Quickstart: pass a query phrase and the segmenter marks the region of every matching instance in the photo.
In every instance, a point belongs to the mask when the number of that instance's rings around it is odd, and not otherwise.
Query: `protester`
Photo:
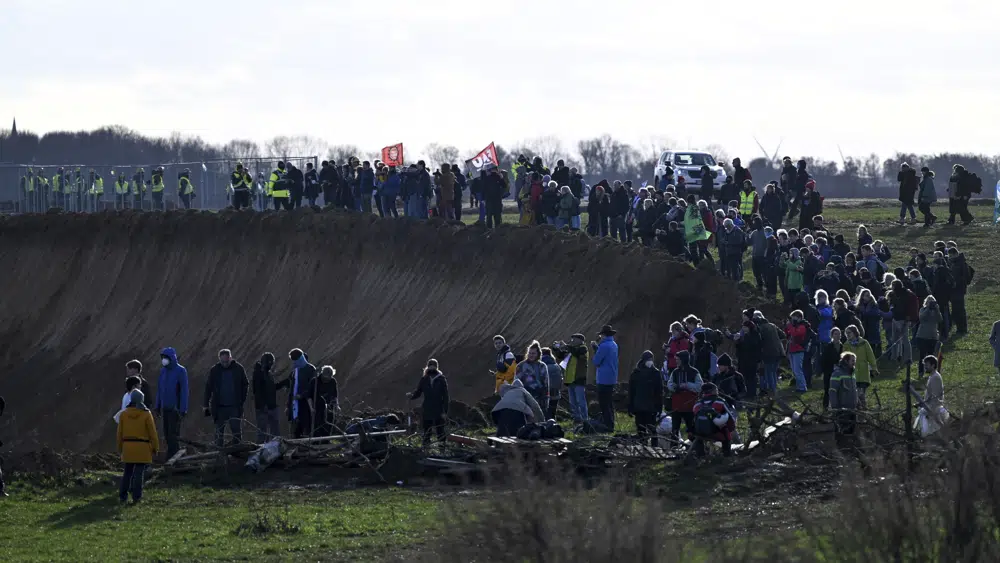
[[[890,342],[890,353],[895,356],[897,362],[909,363],[912,359],[912,349],[909,334],[910,311],[917,308],[917,298],[913,292],[905,288],[901,280],[894,280],[891,284],[891,289],[887,295],[887,301],[889,302],[892,321],[892,342]],[[859,362],[863,360],[859,357]]]
[[[671,394],[671,405],[672,435],[676,441],[679,435],[681,422],[684,422],[689,433],[694,431],[694,423],[693,408],[701,392],[704,383],[701,374],[692,365],[691,353],[685,350],[677,354],[678,366],[670,371],[667,380],[668,390]]]
[[[255,418],[257,429],[257,441],[261,444],[267,443],[280,435],[277,396],[277,387],[272,371],[275,360],[273,353],[267,352],[261,356],[259,361],[255,363],[252,382],[254,396]]]
[[[937,357],[933,355],[924,356],[921,362],[921,372],[927,374],[927,379],[925,383],[925,393],[923,397],[923,402],[931,416],[940,416],[940,412],[944,409],[944,393],[943,378],[938,370],[939,364]]]
[[[332,366],[326,365],[320,369],[319,376],[313,379],[309,392],[309,400],[314,417],[312,427],[312,436],[329,436],[333,434],[333,418],[340,414],[338,382],[335,377],[336,371]]]
[[[659,416],[663,407],[663,379],[659,369],[655,368],[653,352],[647,350],[643,352],[641,358],[632,372],[629,381],[629,389],[628,414],[634,417],[638,435],[641,440],[647,437],[651,437],[651,445],[657,448],[656,428]]]
[[[494,337],[494,347],[496,351],[494,376],[495,374],[495,393],[499,393],[500,386],[505,383],[511,383],[515,377],[517,365],[516,359],[505,339],[501,334]]]
[[[942,320],[942,316],[936,300],[933,295],[928,295],[925,300],[919,312],[919,322],[914,335],[917,352],[919,358],[936,355],[939,338],[939,325]],[[919,365],[919,375],[922,376],[924,372],[924,364],[922,360]]]
[[[829,406],[835,413],[835,428],[838,445],[843,444],[845,440],[854,435],[856,420],[856,410],[859,406],[864,407],[859,386],[855,375],[856,371],[856,356],[849,351],[844,351],[830,378]]]
[[[447,380],[441,372],[437,360],[429,359],[415,391],[408,393],[408,398],[415,400],[422,397],[422,438],[424,446],[430,446],[432,435],[436,430],[439,441],[444,444],[446,437],[446,429],[450,400]]]
[[[541,407],[543,411],[547,410],[549,398],[548,367],[541,360],[541,346],[536,340],[528,345],[524,355],[524,361],[517,364],[515,379],[520,380],[526,389],[536,400]]]
[[[843,349],[842,338],[842,332],[839,328],[833,327],[829,332],[829,336],[830,342],[822,347],[820,366],[823,376],[824,385],[823,406],[824,410],[828,408],[829,403],[830,381],[833,372],[835,368],[840,361]]]
[[[996,321],[993,325],[989,338],[989,342],[994,351],[994,356],[993,365],[999,377],[1000,375],[1000,321]],[[989,376],[987,376],[987,381],[989,381]]]
[[[954,289],[950,296],[950,323],[955,326],[957,335],[967,335],[968,327],[966,307],[966,295],[975,271],[968,265],[964,254],[956,247],[950,247],[947,251],[947,258],[954,281]]]
[[[851,352],[855,357],[854,376],[857,382],[858,394],[858,401],[861,408],[866,408],[866,392],[872,381],[872,377],[878,375],[877,359],[867,341],[862,340],[858,326],[850,325],[844,332],[845,341],[843,345],[844,352]]]
[[[801,393],[808,391],[808,386],[805,375],[803,363],[806,349],[809,344],[811,327],[809,323],[805,321],[802,310],[794,310],[790,316],[790,320],[784,329],[788,339],[788,353],[790,366],[795,378],[796,390]]]
[[[901,203],[900,212],[899,224],[903,226],[906,212],[909,211],[911,224],[916,224],[916,213],[914,209],[914,198],[918,189],[918,180],[916,172],[905,162],[901,164],[901,168],[897,175],[897,181],[899,184],[899,194],[898,198]]]
[[[126,410],[131,403],[131,391],[139,389],[141,392],[141,380],[138,376],[128,375],[125,380],[125,388],[126,390],[122,399],[120,410],[113,416],[113,419],[117,425],[119,423],[121,414]]]
[[[779,268],[784,271],[785,286],[787,297],[786,301],[794,301],[795,296],[801,291],[804,285],[804,265],[800,257],[799,249],[792,247],[787,255],[783,255],[779,263]]]
[[[556,414],[560,400],[561,392],[564,382],[565,371],[554,356],[552,348],[545,348],[541,349],[542,355],[542,361],[547,368],[548,396],[549,394],[548,407],[546,411],[547,419],[553,420],[556,418]]]
[[[126,503],[130,492],[134,504],[142,500],[144,474],[147,466],[152,465],[153,457],[159,450],[159,441],[153,417],[144,402],[144,397],[141,391],[136,389],[131,392],[129,405],[121,415],[117,428],[117,449],[125,466],[119,490],[119,502]],[[0,492],[4,491],[2,479],[0,479]]]
[[[310,363],[305,353],[299,347],[289,351],[289,358],[293,365],[293,370],[289,377],[277,385],[276,388],[289,388],[286,411],[289,421],[293,426],[294,438],[310,437],[312,433],[313,414],[308,394],[312,388],[313,380],[316,376],[316,368]]]
[[[730,407],[719,397],[717,388],[712,382],[704,385],[701,398],[692,406],[692,416],[694,420],[694,431],[692,435],[694,442],[694,453],[698,456],[705,456],[705,440],[717,441],[721,443],[723,456],[732,456],[731,444],[732,434],[735,429],[735,417],[731,414]]]
[[[243,366],[232,359],[231,350],[223,349],[218,353],[219,361],[210,371],[206,381],[204,402],[203,407],[205,415],[213,417],[215,428],[215,444],[217,448],[223,448],[225,444],[225,427],[229,425],[234,444],[242,442],[242,422],[244,407],[249,388],[249,382]]]
[[[613,393],[618,381],[619,361],[619,350],[613,336],[618,332],[609,325],[605,325],[600,332],[601,339],[600,343],[591,341],[590,345],[594,352],[594,356],[592,362],[597,372],[596,379],[598,398],[601,414],[601,420],[609,432],[614,432],[615,420],[613,401]]]
[[[167,444],[167,459],[172,458],[179,450],[180,423],[188,411],[189,401],[189,383],[187,369],[178,362],[177,354],[174,348],[168,347],[161,350],[161,369],[158,380],[155,407],[159,417],[162,421],[164,438]]]
[[[611,201],[603,186],[597,184],[589,199],[587,208],[588,214],[588,226],[587,230],[589,235],[595,237],[604,237],[608,236],[609,228],[609,217]]]
[[[511,437],[516,436],[519,430],[526,424],[530,422],[541,422],[544,418],[544,414],[536,400],[523,386],[521,380],[514,380],[513,383],[503,383],[498,392],[500,399],[494,407],[491,413],[491,417],[497,428],[497,437]]]
[[[761,359],[763,367],[763,376],[761,384],[761,389],[775,398],[777,391],[778,364],[785,355],[785,347],[782,342],[781,331],[777,326],[769,322],[760,311],[755,311],[754,316],[754,321],[761,335]]]
[[[566,350],[570,356],[565,372],[565,376],[568,394],[569,407],[574,421],[580,423],[589,421],[586,393],[587,376],[589,367],[589,350],[585,343],[585,335],[577,333],[572,336]]]
[[[717,371],[716,375],[712,377],[712,382],[718,388],[719,396],[729,404],[732,408],[737,409],[742,408],[742,401],[747,392],[747,387],[744,376],[733,365],[732,358],[727,354],[722,354],[717,361]]]

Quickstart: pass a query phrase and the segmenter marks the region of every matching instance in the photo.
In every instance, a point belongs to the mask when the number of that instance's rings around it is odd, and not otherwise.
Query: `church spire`
[[[11,136],[12,137],[17,135],[16,118],[16,116],[13,120],[10,137]]]

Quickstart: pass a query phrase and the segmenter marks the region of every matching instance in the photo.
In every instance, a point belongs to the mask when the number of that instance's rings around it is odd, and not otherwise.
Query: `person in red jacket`
[[[789,360],[796,384],[796,390],[803,393],[808,390],[803,367],[804,356],[810,339],[810,324],[804,320],[804,313],[800,310],[794,310],[790,317],[790,321],[786,326],[785,331],[788,341],[788,350]]]
[[[735,427],[735,416],[727,404],[719,396],[716,384],[708,383],[703,386],[701,397],[693,407],[694,426],[695,430],[691,433],[691,437],[694,442],[694,454],[700,457],[705,455],[705,441],[708,440],[721,442],[723,455],[728,456],[732,455],[731,443]]]
[[[679,322],[673,322],[670,327],[671,336],[667,343],[663,345],[665,357],[663,368],[664,379],[667,378],[672,370],[678,367],[678,359],[677,354],[682,351],[690,351],[691,347],[691,341],[688,334]]]
[[[690,351],[683,350],[677,353],[678,367],[671,371],[666,383],[671,396],[671,404],[672,434],[674,439],[678,439],[681,421],[685,423],[689,434],[694,428],[694,421],[693,408],[702,390],[703,380],[698,370],[691,365],[692,361]]]

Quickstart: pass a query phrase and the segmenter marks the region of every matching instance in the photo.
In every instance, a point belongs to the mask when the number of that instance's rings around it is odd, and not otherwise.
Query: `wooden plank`
[[[485,443],[483,440],[461,435],[451,434],[446,437],[446,441],[463,445],[472,446],[480,446]]]
[[[358,438],[363,434],[349,434],[345,435],[337,435],[321,437],[317,437],[283,440],[288,444],[306,444],[324,441],[341,440],[348,440]],[[407,430],[394,430],[389,431],[366,433],[362,436],[370,437],[393,436],[407,433]]]
[[[187,448],[182,448],[176,453],[168,460],[166,461],[165,466],[173,466],[179,459],[184,457],[187,451]]]

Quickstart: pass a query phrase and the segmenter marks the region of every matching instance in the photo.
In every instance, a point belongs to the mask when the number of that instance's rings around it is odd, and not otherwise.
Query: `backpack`
[[[967,268],[968,274],[967,273],[966,286],[971,285],[971,283],[975,274],[975,269],[970,264]]]
[[[983,184],[982,180],[977,174],[971,173],[972,192],[976,193],[978,194],[982,192],[982,188]]]
[[[697,436],[708,437],[712,436],[719,430],[714,423],[714,420],[718,414],[713,407],[713,402],[703,402],[700,409],[695,417],[694,426],[694,432]]]
[[[519,429],[516,436],[518,439],[525,440],[531,440],[533,441],[542,439],[543,433],[543,427],[536,423],[529,423]]]
[[[542,425],[542,439],[555,439],[564,437],[564,432],[561,426],[556,423],[551,421],[548,421]]]

